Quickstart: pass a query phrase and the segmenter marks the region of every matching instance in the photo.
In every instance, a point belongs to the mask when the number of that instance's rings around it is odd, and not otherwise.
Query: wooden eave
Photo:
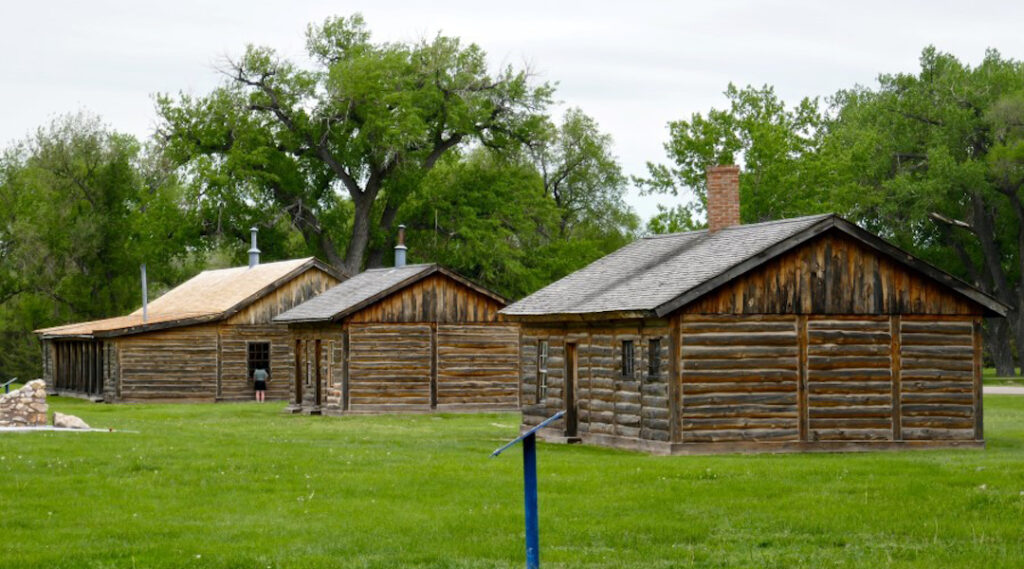
[[[651,319],[660,317],[655,311],[647,310],[625,310],[621,311],[591,312],[587,313],[557,313],[535,314],[503,314],[507,320],[528,323],[536,323],[587,322],[610,321],[615,320],[638,320]]]
[[[217,313],[208,315],[165,321],[154,323],[149,323],[123,328],[112,330],[95,332],[91,335],[96,338],[107,338],[125,336],[148,332],[157,331],[172,328],[182,327],[218,321],[227,317],[227,313]]]

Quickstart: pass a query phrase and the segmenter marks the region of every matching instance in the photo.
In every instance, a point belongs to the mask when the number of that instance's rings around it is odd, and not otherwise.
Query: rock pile
[[[65,414],[59,412],[55,412],[53,418],[53,426],[57,428],[78,429],[90,429],[90,427],[87,423],[77,416]]]
[[[37,379],[29,382],[18,390],[8,394],[0,395],[0,427],[20,427],[45,426],[47,422],[47,412],[48,408],[46,399],[45,382]]]

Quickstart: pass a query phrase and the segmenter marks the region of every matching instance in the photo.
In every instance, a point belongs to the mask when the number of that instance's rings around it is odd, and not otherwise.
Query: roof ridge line
[[[734,225],[722,228],[718,231],[731,231],[770,225],[779,225],[789,223],[801,222],[815,218],[840,217],[836,212],[829,212],[828,213],[812,214],[796,217],[745,224]],[[705,228],[696,230],[644,236],[640,239],[655,239],[671,237],[676,237],[701,233],[707,233],[709,229]]]

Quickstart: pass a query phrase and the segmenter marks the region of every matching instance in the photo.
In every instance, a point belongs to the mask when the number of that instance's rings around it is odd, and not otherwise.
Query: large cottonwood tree
[[[413,43],[374,43],[361,16],[331,18],[307,30],[307,50],[313,64],[309,69],[282,58],[269,48],[250,46],[239,60],[228,62],[224,84],[206,96],[159,96],[160,134],[168,150],[187,170],[209,219],[226,220],[285,216],[304,238],[311,252],[322,255],[331,263],[354,275],[362,268],[376,233],[378,246],[370,252],[368,265],[380,263],[384,252],[382,234],[390,233],[399,207],[442,156],[456,148],[473,143],[493,148],[511,147],[530,139],[541,124],[552,90],[547,84],[534,84],[527,70],[505,67],[492,74],[483,51],[476,45],[464,45],[456,38],[441,36]]]

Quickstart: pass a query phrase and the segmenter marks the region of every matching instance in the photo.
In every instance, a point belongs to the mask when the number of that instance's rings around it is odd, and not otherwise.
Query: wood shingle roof
[[[40,329],[35,332],[44,338],[61,337],[114,336],[219,320],[237,312],[276,289],[281,284],[314,267],[337,276],[335,271],[313,257],[260,264],[251,268],[246,266],[204,271],[147,304],[147,321],[143,323],[141,307],[129,315]]]
[[[618,250],[505,308],[500,312],[514,319],[532,320],[585,319],[662,317],[744,273],[826,231],[835,229],[955,290],[983,307],[993,315],[1005,314],[1006,306],[964,282],[922,261],[834,214],[823,214],[762,223],[728,227],[712,233],[705,230],[642,238]]]
[[[490,297],[504,305],[507,300],[455,273],[435,264],[421,264],[387,268],[371,269],[354,276],[317,296],[277,316],[273,322],[290,324],[336,321],[362,309],[403,288],[436,273],[441,273],[486,296]]]

